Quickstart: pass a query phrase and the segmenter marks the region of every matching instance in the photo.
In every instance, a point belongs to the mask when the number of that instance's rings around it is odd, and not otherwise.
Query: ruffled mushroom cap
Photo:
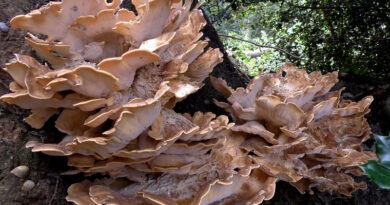
[[[221,107],[231,113],[237,125],[231,130],[246,134],[246,140],[240,145],[243,150],[254,153],[250,157],[254,160],[261,170],[270,175],[289,182],[295,186],[302,192],[308,191],[312,193],[311,189],[315,187],[322,191],[333,192],[349,195],[357,189],[364,188],[363,183],[356,183],[350,175],[361,175],[357,166],[376,156],[371,152],[362,151],[360,144],[369,138],[370,129],[364,117],[373,98],[367,97],[356,103],[339,99],[341,91],[329,91],[337,81],[337,73],[330,73],[323,75],[319,72],[307,73],[290,64],[286,64],[273,74],[261,74],[253,79],[246,89],[240,88],[233,90],[221,79],[215,79],[211,81],[216,89],[228,97],[228,102],[215,102]]]
[[[193,174],[203,172],[211,168],[209,162],[213,156],[210,153],[222,146],[221,142],[219,138],[225,135],[226,130],[230,129],[233,125],[228,123],[228,120],[226,116],[220,116],[216,118],[214,114],[210,113],[204,113],[196,112],[193,117],[187,114],[184,117],[171,111],[170,115],[176,116],[176,120],[169,119],[164,119],[160,125],[164,123],[172,123],[176,125],[177,133],[181,130],[185,131],[183,124],[188,126],[192,124],[193,129],[189,132],[187,131],[180,135],[174,140],[170,139],[169,142],[164,142],[164,144],[170,144],[166,148],[158,150],[160,154],[149,161],[132,165],[130,166],[142,172],[159,172],[181,174]],[[148,136],[154,135],[157,136],[164,136],[164,134],[155,135],[156,133],[153,126]],[[182,128],[177,127],[181,125]]]
[[[148,175],[146,181],[136,181],[122,178],[98,180],[92,183],[87,181],[69,186],[67,200],[79,204],[99,204],[112,203],[125,204],[129,203],[134,204],[165,204],[169,205],[174,204],[197,204],[232,204],[237,203],[258,204],[273,197],[277,178],[270,176],[254,166],[247,156],[245,152],[240,150],[239,145],[246,139],[242,136],[231,137],[227,137],[233,133],[225,131],[223,140],[219,142],[223,145],[213,149],[209,154],[211,156],[208,161],[208,169],[199,170],[197,173],[167,173],[170,169],[162,170],[163,175]],[[175,163],[175,161],[164,160],[162,163]]]
[[[92,156],[98,159],[106,159],[114,155],[140,136],[158,118],[163,107],[172,108],[177,102],[200,88],[203,81],[217,63],[221,62],[222,56],[218,49],[204,50],[208,43],[200,40],[202,35],[200,31],[206,23],[200,10],[196,9],[190,11],[191,1],[184,2],[167,0],[155,1],[133,1],[138,14],[119,8],[120,0],[108,2],[101,0],[86,4],[75,0],[51,3],[26,15],[17,16],[11,22],[12,27],[24,29],[39,35],[28,34],[28,40],[37,53],[49,63],[44,65],[29,56],[16,55],[16,61],[8,64],[5,69],[15,81],[11,85],[13,93],[2,96],[1,100],[32,110],[32,114],[25,121],[35,128],[40,128],[53,114],[59,114],[56,123],[56,128],[69,135],[56,147],[61,146],[59,153],[51,150],[50,146],[35,142],[28,143],[33,150],[66,155],[78,154]],[[135,129],[129,129],[129,125]]]
[[[72,185],[68,190],[67,200],[75,203],[79,205],[90,204],[143,204],[182,205],[189,204],[196,205],[219,204],[235,204],[239,203],[254,204],[260,203],[264,200],[268,200],[273,197],[275,190],[276,178],[270,177],[259,170],[255,170],[250,176],[234,176],[230,182],[223,182],[216,180],[209,182],[211,179],[206,179],[205,172],[202,176],[193,175],[185,178],[179,175],[164,175],[154,180],[150,180],[146,185],[141,185],[134,183],[129,183],[123,187],[117,187],[115,183],[100,182],[93,184],[89,182],[84,182]]]
[[[99,204],[110,203],[125,204],[129,203],[136,204],[227,204],[246,202],[252,204],[260,203],[264,200],[270,199],[274,195],[277,178],[271,176],[254,166],[254,162],[249,158],[245,150],[240,149],[240,145],[245,141],[245,137],[239,133],[234,134],[228,129],[234,125],[228,123],[227,116],[220,116],[216,118],[214,114],[197,112],[192,116],[188,114],[181,115],[165,109],[147,132],[137,139],[139,140],[137,144],[130,143],[126,149],[135,148],[145,142],[145,138],[149,138],[148,142],[166,140],[158,150],[145,152],[143,156],[153,156],[142,161],[138,161],[124,158],[133,156],[131,151],[122,151],[110,160],[90,163],[91,167],[85,167],[89,162],[88,158],[77,156],[69,160],[75,166],[84,173],[99,172],[109,173],[110,178],[96,181],[92,183],[87,181],[69,186],[67,200],[79,204]],[[148,150],[134,150],[141,153]],[[83,162],[78,166],[78,160]]]
[[[222,184],[233,179],[233,164],[237,163],[247,175],[251,172],[250,163],[242,151],[238,160],[232,155],[225,156],[213,154],[227,142],[225,132],[233,126],[225,115],[217,117],[210,113],[197,113],[193,116],[179,114],[169,109],[179,101],[199,89],[215,65],[222,61],[222,55],[218,49],[207,49],[208,41],[200,40],[203,34],[199,31],[207,24],[201,11],[196,8],[190,11],[192,1],[166,0],[157,0],[133,1],[137,14],[119,7],[121,0],[109,2],[101,0],[87,3],[74,0],[68,0],[63,2],[53,2],[27,15],[16,16],[11,22],[12,27],[29,31],[27,41],[41,58],[45,60],[44,64],[28,56],[16,55],[16,61],[7,65],[5,69],[14,80],[10,86],[13,93],[2,96],[1,100],[32,110],[32,114],[25,121],[35,128],[41,128],[49,117],[58,114],[55,124],[56,128],[67,135],[59,144],[47,144],[36,141],[29,141],[26,146],[34,152],[41,152],[51,155],[68,157],[68,165],[74,167],[68,174],[82,172],[86,174],[102,173],[110,175],[113,180],[127,179],[139,184],[141,188],[156,186],[159,182],[147,180],[145,172],[152,176],[161,173],[169,178],[182,178],[189,174],[199,188],[191,191],[191,195],[182,196],[182,200],[187,200],[201,192],[201,188],[217,182]],[[70,194],[68,200],[80,204],[100,203],[109,191],[101,185],[105,185],[111,190],[118,190],[115,186],[106,183],[87,189],[83,186],[75,185],[69,190],[77,190],[82,198]],[[160,200],[168,203],[181,197],[163,197],[151,188],[146,191],[134,195],[134,199],[147,203]],[[197,174],[208,175],[209,168],[214,168],[214,175],[202,180]],[[217,171],[215,163],[228,167],[227,171]],[[117,193],[116,203],[121,203],[128,199]],[[253,196],[263,188],[260,182],[254,189]],[[236,155],[237,143],[230,146],[230,152]],[[82,194],[90,191],[91,197],[87,197]]]
[[[111,178],[71,185],[67,200],[79,204],[228,204],[243,203],[256,204],[271,198],[274,193],[276,180],[281,179],[290,182],[302,192],[317,188],[321,191],[338,192],[348,195],[356,189],[365,186],[354,181],[348,174],[360,175],[357,166],[374,156],[371,152],[363,152],[359,144],[368,138],[369,128],[364,118],[373,97],[368,97],[357,103],[340,100],[340,92],[329,90],[337,81],[337,73],[322,75],[318,72],[307,73],[289,64],[282,67],[277,73],[258,76],[246,88],[232,89],[221,79],[213,80],[215,87],[228,97],[228,103],[216,102],[231,113],[237,125],[233,127],[226,116],[217,117],[210,113],[197,113],[193,116],[187,114],[181,115],[171,110],[177,102],[199,89],[215,65],[222,61],[222,55],[218,49],[207,49],[208,42],[201,39],[201,30],[206,23],[201,11],[196,8],[190,11],[192,1],[168,0],[132,0],[138,14],[118,7],[122,1],[115,0],[110,3],[102,0],[88,2],[72,0],[61,2],[52,2],[38,10],[13,18],[11,26],[33,32],[27,36],[27,41],[47,63],[43,64],[28,56],[16,55],[16,61],[7,64],[5,69],[15,81],[10,84],[11,93],[1,96],[1,100],[33,111],[25,121],[35,128],[41,128],[50,117],[58,113],[56,128],[67,135],[59,144],[45,144],[33,140],[25,145],[34,151],[56,156],[68,156],[68,166],[75,167],[67,174],[80,173],[90,174],[99,173],[108,174]]]
[[[87,174],[100,173],[110,173],[113,177],[117,177],[115,173],[119,170],[129,167],[145,173],[162,172],[166,173],[187,174],[193,174],[206,171],[210,166],[209,162],[212,158],[211,151],[222,146],[221,141],[218,139],[234,124],[228,124],[227,116],[221,116],[215,119],[215,115],[208,113],[205,114],[197,113],[192,117],[186,114],[186,118],[168,109],[163,109],[160,115],[155,119],[153,123],[148,129],[144,129],[138,137],[129,141],[126,146],[115,151],[112,150],[119,148],[115,143],[119,137],[115,137],[116,141],[110,142],[111,136],[104,138],[88,139],[76,138],[69,136],[65,138],[58,144],[44,144],[33,141],[27,144],[28,147],[33,147],[33,151],[39,151],[53,155],[62,155],[69,156],[68,163],[69,166],[74,166],[75,170],[66,173],[73,173],[82,172]],[[142,126],[131,123],[129,126],[141,127]],[[110,156],[107,160],[104,154]],[[137,120],[137,115],[133,117]]]
[[[15,104],[27,109],[34,107],[33,115],[41,121],[33,126],[37,128],[42,126],[45,120],[42,116],[49,112],[45,107],[64,108],[76,108],[91,115],[84,124],[93,128],[104,123],[103,118],[99,118],[99,123],[92,124],[94,117],[101,116],[117,119],[123,106],[133,99],[139,98],[147,101],[151,99],[160,101],[164,107],[172,108],[176,102],[196,91],[202,86],[202,82],[208,75],[216,64],[222,61],[222,55],[217,48],[205,51],[208,42],[199,40],[202,35],[200,31],[206,23],[200,10],[190,10],[191,1],[187,1],[182,6],[181,1],[164,0],[160,1],[133,1],[139,15],[124,9],[119,9],[120,0],[109,3],[100,0],[87,5],[74,0],[68,0],[62,3],[50,3],[39,10],[33,11],[29,14],[15,17],[11,23],[15,28],[19,28],[47,36],[44,40],[30,34],[28,40],[39,55],[49,62],[51,66],[41,64],[33,58],[17,54],[16,62],[9,63],[5,69],[16,80],[10,85],[15,93],[0,97],[4,101]],[[64,94],[77,93],[85,100],[76,101],[72,106],[49,105],[53,98],[65,98]],[[38,103],[40,107],[26,106],[25,99]],[[32,120],[26,121],[33,124]],[[115,117],[109,117],[114,113]]]

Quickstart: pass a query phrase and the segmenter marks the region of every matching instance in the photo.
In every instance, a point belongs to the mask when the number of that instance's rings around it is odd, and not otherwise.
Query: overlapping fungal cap
[[[16,60],[8,64],[5,69],[14,79],[10,86],[12,93],[0,97],[4,101],[31,110],[32,114],[25,121],[35,128],[41,128],[51,116],[57,115],[55,127],[67,135],[57,144],[47,144],[37,141],[31,141],[26,144],[32,151],[57,156],[68,156],[68,166],[74,167],[68,174],[81,172],[87,174],[103,173],[111,178],[91,183],[84,182],[70,187],[68,200],[77,204],[128,203],[192,204],[233,203],[244,201],[258,203],[273,196],[276,178],[258,169],[254,169],[253,162],[239,146],[245,138],[241,136],[231,137],[230,127],[227,116],[216,116],[212,113],[178,114],[171,110],[175,103],[199,89],[214,66],[223,59],[218,49],[206,49],[208,42],[201,40],[201,30],[206,23],[199,9],[190,10],[191,1],[163,0],[132,1],[137,13],[119,8],[121,1],[87,1],[65,0],[61,2],[53,2],[27,15],[15,17],[11,22],[11,26],[33,32],[28,34],[27,41],[45,62],[40,62],[29,56],[16,55]]]
[[[99,147],[95,146],[88,147],[87,138],[85,143],[76,144],[75,141],[80,142],[82,138],[77,136],[75,140],[70,136],[66,137],[63,141],[55,145],[42,144],[35,141],[31,141],[26,145],[33,147],[33,151],[42,151],[55,156],[55,152],[62,154],[67,154],[66,151],[72,150],[74,153],[69,153],[68,164],[76,169],[67,173],[73,173],[82,172],[87,174],[102,173],[108,173],[113,177],[120,177],[127,172],[128,168],[141,172],[150,173],[160,172],[182,174],[194,174],[208,169],[210,165],[208,163],[211,157],[210,152],[215,149],[221,146],[220,138],[224,132],[234,125],[228,122],[227,116],[220,116],[216,118],[214,114],[210,113],[202,113],[198,112],[192,116],[187,114],[184,116],[166,108],[165,107],[155,121],[136,138],[129,140],[126,146],[112,154],[109,158],[99,158],[96,156],[87,154],[92,151],[99,150],[103,155],[102,150],[106,150],[112,147],[106,144]]]
[[[103,179],[92,182],[86,181],[69,186],[67,200],[79,205],[90,204],[184,204],[230,204],[245,202],[249,204],[256,204],[269,199],[274,195],[277,178],[271,176],[257,168],[244,150],[240,149],[240,145],[245,141],[245,137],[239,134],[234,135],[229,129],[234,125],[229,123],[226,116],[216,116],[211,113],[196,113],[192,116],[188,114],[181,115],[165,108],[158,118],[144,135],[138,138],[138,142],[129,146],[132,150],[123,150],[109,160],[97,162],[91,167],[85,167],[74,165],[80,171],[87,173],[100,172],[109,174],[110,178]],[[142,153],[134,156],[145,158],[138,161],[130,158],[132,152]],[[168,135],[164,143],[154,143]],[[138,146],[144,146],[143,150],[134,148]],[[150,148],[160,146],[157,151]],[[83,157],[75,160],[84,161]]]
[[[243,176],[235,175],[231,181],[227,183],[207,178],[206,173],[202,175],[192,175],[188,176],[180,175],[163,175],[155,179],[150,179],[147,184],[131,183],[123,179],[107,179],[91,183],[87,181],[71,185],[68,190],[67,200],[78,205],[105,204],[148,204],[177,205],[185,205],[190,204],[194,205],[223,204],[257,204],[266,199],[270,199],[274,195],[276,178],[271,177],[257,169],[249,176]]]
[[[163,204],[169,205],[176,204],[180,205],[191,204],[258,204],[273,197],[277,178],[270,176],[261,170],[256,168],[246,154],[239,146],[245,139],[245,137],[238,135],[231,137],[231,133],[226,129],[221,135],[223,140],[218,141],[219,146],[212,148],[208,154],[210,156],[207,162],[207,169],[199,169],[195,172],[183,174],[183,170],[180,172],[173,172],[168,169],[161,170],[162,174],[155,174],[147,172],[137,172],[145,174],[135,180],[125,176],[114,178],[113,177],[92,182],[86,181],[69,186],[67,200],[79,205],[90,204]],[[177,161],[169,160],[165,160],[161,163],[174,163]],[[201,159],[202,154],[198,155]]]
[[[349,195],[354,191],[365,187],[364,183],[356,183],[350,175],[362,175],[358,165],[364,163],[369,159],[374,158],[374,153],[363,151],[360,144],[369,138],[370,128],[364,116],[369,110],[369,106],[373,99],[372,97],[366,97],[358,102],[353,102],[339,99],[341,91],[329,91],[337,81],[337,73],[330,73],[323,75],[319,72],[314,72],[307,74],[305,70],[300,70],[290,64],[285,64],[276,73],[266,74],[261,74],[253,79],[246,89],[240,88],[234,90],[228,86],[226,82],[221,79],[215,79],[211,81],[216,89],[227,96],[227,102],[215,102],[221,107],[230,112],[237,125],[232,128],[233,131],[246,134],[246,140],[240,146],[248,152],[252,152],[251,158],[255,161],[261,170],[270,175],[289,182],[302,192],[308,191],[312,193],[312,188],[316,188],[321,191],[334,192]]]
[[[164,108],[172,108],[177,101],[198,90],[215,65],[222,61],[222,56],[218,49],[206,49],[208,42],[199,39],[203,36],[200,31],[206,23],[201,11],[197,9],[189,10],[193,1],[167,0],[132,1],[137,13],[119,7],[122,1],[115,0],[110,3],[104,0],[90,1],[65,0],[61,2],[52,2],[45,6],[26,15],[17,16],[11,20],[11,25],[15,28],[23,29],[33,33],[28,34],[27,41],[45,62],[42,64],[30,56],[16,55],[16,60],[6,65],[5,69],[14,79],[10,86],[12,93],[1,96],[0,99],[8,103],[17,105],[25,109],[31,109],[32,113],[25,121],[34,128],[41,128],[50,117],[57,114],[56,128],[68,135],[58,144],[43,144],[39,142],[30,142],[27,146],[44,153],[64,156],[83,155],[86,162],[92,163],[90,157],[101,160],[116,156],[121,157],[126,150],[134,158],[145,160],[149,155],[140,154],[128,147],[144,136],[147,129],[163,118]],[[159,144],[178,136],[155,136],[156,142],[145,142],[143,146],[161,146]],[[191,128],[185,128],[184,132],[191,132]]]

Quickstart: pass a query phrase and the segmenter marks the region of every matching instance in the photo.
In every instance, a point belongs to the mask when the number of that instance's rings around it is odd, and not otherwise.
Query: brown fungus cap
[[[238,132],[245,133],[247,139],[240,145],[243,150],[254,153],[251,157],[263,172],[289,182],[302,192],[309,191],[313,188],[332,193],[340,193],[348,196],[354,191],[365,187],[364,183],[356,183],[350,175],[361,175],[358,166],[375,157],[374,153],[365,151],[360,147],[361,143],[369,138],[370,129],[364,116],[369,111],[368,107],[373,99],[370,95],[358,102],[340,100],[340,91],[329,91],[337,81],[337,73],[330,73],[323,75],[318,71],[307,74],[305,70],[301,70],[290,64],[286,64],[273,74],[261,74],[253,79],[246,89],[240,88],[234,90],[228,86],[226,82],[221,79],[211,80],[215,88],[228,97],[228,102],[215,102],[221,107],[232,114],[237,124],[232,130]]]
[[[34,151],[56,156],[68,156],[68,166],[74,167],[67,174],[83,173],[87,175],[101,173],[109,177],[91,182],[85,181],[69,187],[67,200],[79,204],[255,204],[273,198],[276,180],[286,180],[303,192],[316,188],[321,191],[336,192],[348,195],[354,190],[365,187],[360,183],[356,183],[350,175],[361,175],[358,165],[373,157],[373,153],[361,151],[360,144],[368,138],[369,128],[364,116],[373,97],[366,97],[358,103],[340,100],[340,91],[329,91],[337,81],[337,72],[323,75],[319,72],[306,73],[290,64],[281,67],[277,73],[260,75],[252,80],[247,88],[232,89],[221,79],[213,80],[215,87],[228,97],[228,103],[216,102],[231,114],[236,124],[229,123],[227,116],[216,116],[211,113],[179,114],[172,110],[176,103],[201,88],[202,82],[222,59],[222,55],[218,49],[207,48],[208,40],[201,40],[201,30],[207,23],[198,7],[191,10],[192,1],[168,0],[132,0],[136,13],[118,7],[122,1],[115,0],[110,3],[104,0],[90,1],[65,0],[61,2],[52,2],[38,10],[14,18],[11,22],[12,27],[29,31],[27,42],[46,63],[42,63],[28,56],[17,55],[15,61],[6,65],[5,69],[15,81],[10,84],[11,93],[1,96],[0,100],[31,110],[32,114],[25,121],[35,128],[41,128],[51,116],[58,114],[55,124],[57,129],[68,135],[57,144],[48,144],[31,140],[26,146]]]
[[[82,173],[89,175],[100,173],[108,175],[109,179],[71,185],[67,199],[77,204],[124,204],[128,203],[151,204],[199,204],[240,202],[258,203],[273,196],[276,179],[253,166],[253,160],[247,157],[247,151],[239,147],[246,139],[239,134],[234,135],[229,129],[233,127],[226,116],[216,116],[211,113],[179,114],[170,109],[178,102],[199,89],[215,65],[222,61],[222,55],[218,49],[207,48],[208,42],[202,39],[201,29],[207,24],[202,13],[198,8],[190,10],[193,1],[165,0],[153,0],[133,1],[137,14],[119,7],[120,1],[95,1],[88,3],[72,0],[53,2],[27,15],[15,17],[10,24],[14,27],[29,30],[27,40],[39,56],[45,59],[46,65],[30,57],[18,55],[16,61],[7,65],[6,69],[15,80],[11,85],[13,93],[2,96],[1,100],[32,110],[32,115],[25,120],[35,128],[41,128],[51,115],[58,114],[55,124],[56,128],[67,135],[56,145],[31,140],[26,146],[34,151],[56,156],[68,156],[68,166],[74,167],[67,174]]]
[[[169,0],[153,1],[149,0],[133,2],[138,14],[125,9],[119,9],[120,0],[109,2],[101,0],[87,3],[74,0],[66,0],[62,2],[52,2],[38,10],[33,11],[28,14],[15,17],[11,22],[12,27],[29,30],[28,41],[41,57],[49,63],[44,65],[31,57],[20,55],[16,55],[16,61],[7,65],[5,69],[15,81],[10,84],[13,92],[0,97],[3,101],[21,106],[26,109],[32,109],[32,115],[25,121],[35,128],[41,128],[51,115],[59,114],[56,124],[57,128],[68,135],[66,145],[71,147],[73,153],[92,155],[98,158],[106,158],[125,147],[155,121],[159,115],[162,107],[172,108],[179,101],[197,90],[203,85],[202,81],[206,78],[216,64],[222,61],[222,56],[218,49],[205,49],[208,43],[199,39],[203,34],[199,31],[206,25],[202,12],[197,9],[190,11],[191,1],[184,2]],[[131,117],[145,111],[140,115],[149,118],[140,121],[139,132],[131,129],[124,131],[121,127],[125,126]],[[153,105],[159,106],[150,113],[144,108]],[[77,120],[69,124],[68,120],[77,115]],[[34,151],[42,150],[35,146]]]
[[[244,152],[240,151],[238,146],[246,139],[237,135],[236,137],[228,136],[233,133],[226,130],[221,142],[223,146],[214,147],[209,155],[212,155],[207,162],[207,169],[199,170],[195,173],[187,172],[170,172],[169,168],[161,169],[162,174],[154,175],[148,175],[146,181],[140,182],[122,178],[109,178],[101,180],[97,180],[93,183],[86,181],[71,186],[68,190],[68,195],[67,200],[80,204],[85,204],[81,201],[89,200],[89,204],[104,204],[108,203],[117,204],[126,203],[139,204],[164,204],[168,205],[175,204],[181,205],[188,204],[200,205],[201,204],[257,204],[272,198],[275,192],[275,187],[277,178],[270,176],[253,165]],[[188,146],[184,147],[179,143],[171,146],[172,150],[164,152],[179,155],[193,153],[199,151],[200,145],[195,149],[190,149],[177,154],[176,151],[188,148]],[[180,160],[165,160],[160,162],[165,164],[170,163],[176,167]],[[237,171],[241,169],[247,171]]]

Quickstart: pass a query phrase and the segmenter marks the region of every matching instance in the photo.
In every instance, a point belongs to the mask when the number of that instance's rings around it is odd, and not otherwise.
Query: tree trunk
[[[36,138],[47,141],[59,141],[63,135],[55,129],[52,120],[43,129],[35,130],[26,125],[22,120],[28,113],[20,108],[0,102],[0,204],[8,205],[33,204],[39,205],[46,204],[58,205],[69,204],[65,200],[67,187],[71,184],[82,180],[82,175],[70,176],[61,176],[60,172],[67,170],[65,158],[48,156],[38,153],[33,153],[25,148],[25,144],[29,139]],[[321,193],[301,195],[296,190],[286,183],[280,182],[277,186],[277,191],[274,199],[263,204],[386,204],[390,199],[390,192],[378,189],[375,185],[369,182],[369,189],[355,193],[351,198],[337,196]],[[210,46],[220,48],[224,55],[224,62],[216,67],[212,75],[223,78],[233,87],[243,87],[249,82],[250,78],[230,61],[214,28],[209,22],[204,30],[205,38],[210,39]],[[207,79],[203,88],[198,92],[190,96],[175,107],[175,111],[182,112],[209,111],[219,114],[226,114],[223,110],[215,106],[212,101],[213,98],[223,100],[222,96],[213,89]],[[13,58],[13,53],[31,53],[30,49],[25,45],[24,40],[25,33],[11,29],[7,32],[2,32],[0,38],[0,66],[4,66],[7,61]],[[46,0],[2,0],[0,4],[0,22],[8,22],[13,16],[26,13],[46,3]],[[13,168],[20,165],[26,165],[31,169],[25,178],[19,178],[9,173]],[[8,85],[11,78],[1,69],[0,74],[0,96],[8,92]],[[31,180],[35,183],[35,187],[29,191],[21,191],[21,187],[26,180]],[[367,180],[364,176],[361,180]]]

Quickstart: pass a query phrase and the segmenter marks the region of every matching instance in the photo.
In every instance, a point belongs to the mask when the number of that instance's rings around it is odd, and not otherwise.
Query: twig
[[[59,181],[59,177],[57,175],[56,178],[56,182],[54,192],[48,204],[51,205],[57,194]]]
[[[224,37],[230,38],[238,40],[249,43],[255,45],[259,47],[274,49],[282,52],[289,55],[293,58],[297,59],[301,59],[300,57],[290,53],[287,51],[283,49],[271,46],[269,46],[261,45],[255,42],[244,39],[243,39],[236,37],[223,34],[219,34],[219,36]]]

